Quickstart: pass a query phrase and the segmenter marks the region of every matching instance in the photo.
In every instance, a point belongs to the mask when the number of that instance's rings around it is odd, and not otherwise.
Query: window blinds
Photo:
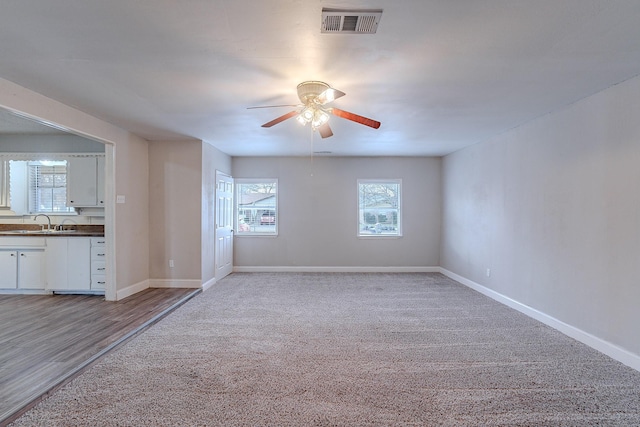
[[[67,207],[66,202],[66,161],[58,162],[29,162],[28,166],[29,196],[29,213],[52,213],[73,212],[73,208]]]

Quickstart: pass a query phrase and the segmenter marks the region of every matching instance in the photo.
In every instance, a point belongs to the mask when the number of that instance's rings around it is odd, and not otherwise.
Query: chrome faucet
[[[36,220],[39,216],[43,216],[47,218],[48,222],[48,230],[51,230],[51,220],[49,216],[45,214],[39,214],[34,217],[34,221],[36,221]],[[42,230],[44,231],[44,223],[42,226]]]
[[[64,224],[68,222],[70,222],[77,225],[77,222],[71,219],[65,218],[58,226],[58,230],[60,231],[64,231]],[[55,227],[54,228],[55,230]]]

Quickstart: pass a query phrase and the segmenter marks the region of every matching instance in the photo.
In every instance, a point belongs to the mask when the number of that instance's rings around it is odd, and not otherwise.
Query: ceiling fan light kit
[[[319,81],[307,81],[300,83],[297,87],[297,93],[299,98],[302,103],[301,110],[292,111],[262,125],[262,127],[271,127],[294,116],[298,122],[303,125],[309,123],[314,131],[318,130],[322,138],[326,138],[333,135],[328,123],[331,114],[361,124],[377,129],[379,128],[380,122],[359,115],[334,108],[327,107],[323,106],[345,95],[345,93],[331,87],[326,83]],[[278,106],[268,106],[264,107],[248,107],[251,108],[257,108],[280,107]]]

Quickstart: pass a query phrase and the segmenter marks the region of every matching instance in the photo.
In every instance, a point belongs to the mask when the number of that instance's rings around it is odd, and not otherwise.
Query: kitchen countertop
[[[21,233],[23,232],[0,231],[0,237],[4,236],[9,237],[9,236],[14,237],[104,237],[104,233],[78,232],[71,231],[53,232],[29,232]]]
[[[36,224],[32,225],[28,224],[0,224],[0,236],[23,237],[57,237],[104,237],[104,225],[66,225],[64,230],[42,230],[40,225]]]

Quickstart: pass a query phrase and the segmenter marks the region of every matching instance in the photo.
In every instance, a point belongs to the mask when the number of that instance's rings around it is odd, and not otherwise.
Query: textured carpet
[[[640,373],[537,322],[439,274],[281,274],[257,273],[230,275],[97,363],[16,421],[15,426],[366,426],[473,426],[516,425],[537,426],[640,425]]]

